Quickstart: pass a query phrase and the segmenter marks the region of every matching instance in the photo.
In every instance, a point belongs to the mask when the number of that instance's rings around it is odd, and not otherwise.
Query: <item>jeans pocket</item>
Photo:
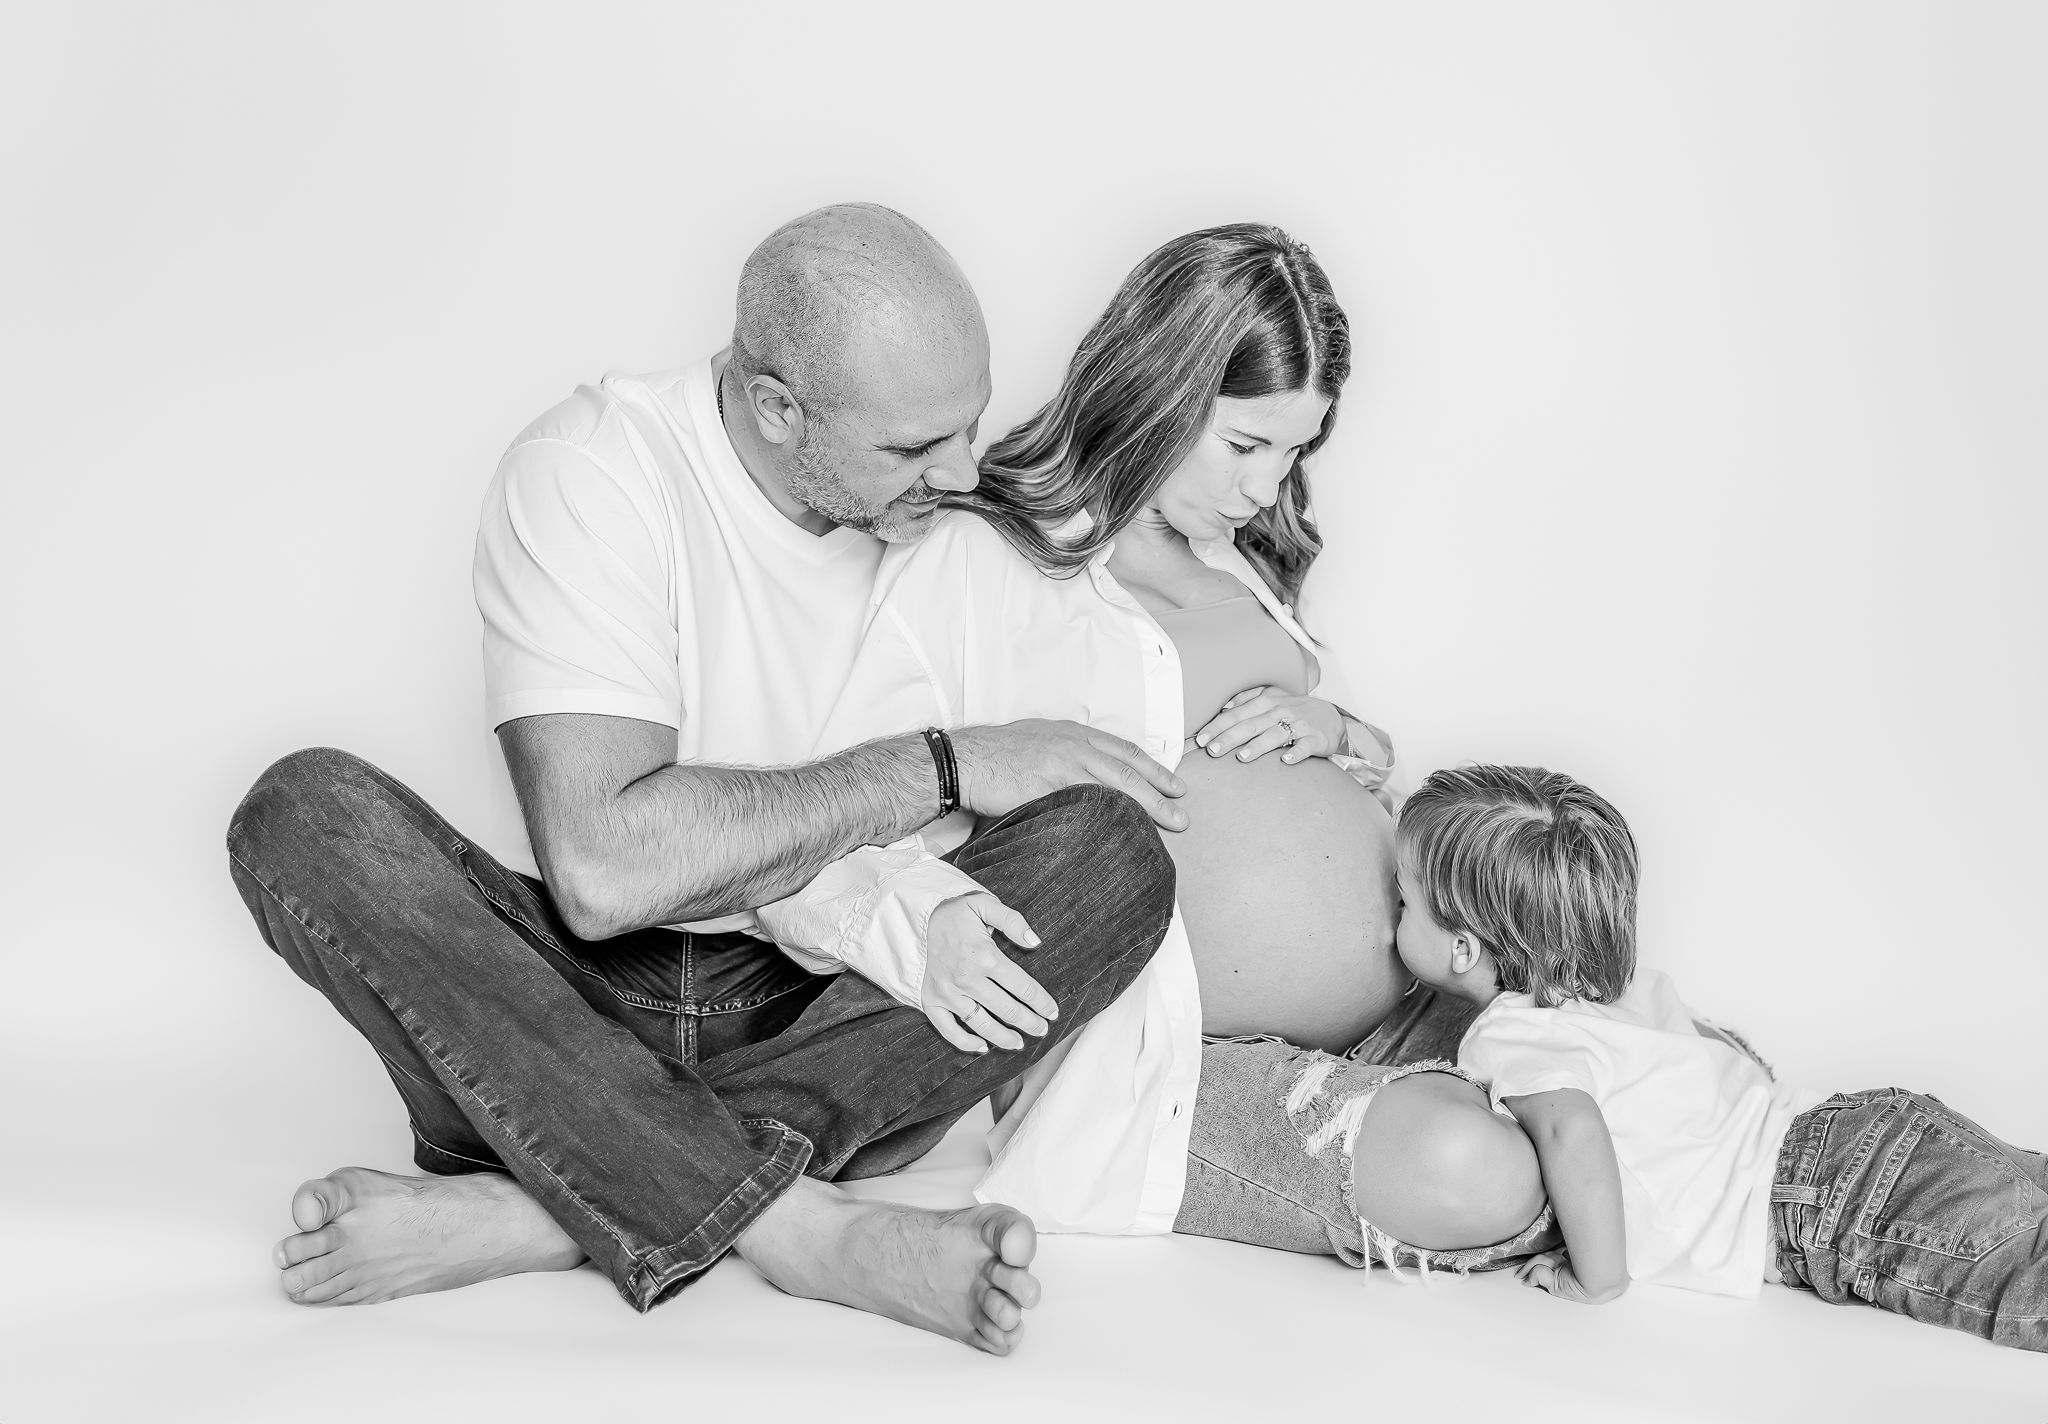
[[[2036,1229],[2048,1197],[2007,1158],[1960,1127],[1916,1105],[1880,1168],[1876,1186],[1852,1230],[1869,1241],[1908,1247],[1950,1260],[1977,1262],[2019,1235]]]

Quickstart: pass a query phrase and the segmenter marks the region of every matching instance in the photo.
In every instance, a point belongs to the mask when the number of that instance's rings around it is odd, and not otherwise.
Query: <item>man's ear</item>
[[[794,444],[801,436],[803,416],[801,408],[787,387],[773,376],[758,374],[747,378],[744,385],[744,405],[763,440],[774,445]]]

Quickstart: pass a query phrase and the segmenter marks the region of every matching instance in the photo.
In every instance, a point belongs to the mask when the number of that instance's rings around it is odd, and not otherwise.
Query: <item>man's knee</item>
[[[363,759],[338,749],[321,747],[297,751],[280,759],[262,773],[235,810],[226,837],[236,882],[252,880],[268,885],[280,878],[298,879],[304,873],[377,876],[379,866],[397,868],[431,843],[428,813],[406,789]]]
[[[1175,866],[1162,841],[1160,831],[1139,802],[1123,792],[1092,783],[1067,787],[1032,803],[1057,837],[1073,872],[1113,885],[1121,902],[1157,910],[1162,919],[1171,913],[1176,887]]]

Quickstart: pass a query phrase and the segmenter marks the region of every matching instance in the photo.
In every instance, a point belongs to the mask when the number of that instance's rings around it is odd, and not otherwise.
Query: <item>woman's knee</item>
[[[1352,1197],[1357,1214],[1413,1246],[1459,1250],[1508,1240],[1534,1220],[1545,1202],[1540,1170],[1532,1144],[1514,1121],[1492,1111],[1480,1089],[1447,1074],[1425,1072],[1388,1084],[1378,1095],[1362,1129]]]

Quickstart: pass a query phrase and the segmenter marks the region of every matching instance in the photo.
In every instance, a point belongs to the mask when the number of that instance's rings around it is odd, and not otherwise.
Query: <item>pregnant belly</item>
[[[1329,761],[1315,757],[1290,767],[1272,753],[1247,764],[1190,748],[1179,766],[1191,828],[1162,836],[1178,868],[1178,898],[1196,964],[1207,1034],[1272,1033],[1304,1046],[1341,1051],[1365,1036],[1389,1013],[1409,981],[1394,949],[1397,905],[1391,817],[1371,794]]]

